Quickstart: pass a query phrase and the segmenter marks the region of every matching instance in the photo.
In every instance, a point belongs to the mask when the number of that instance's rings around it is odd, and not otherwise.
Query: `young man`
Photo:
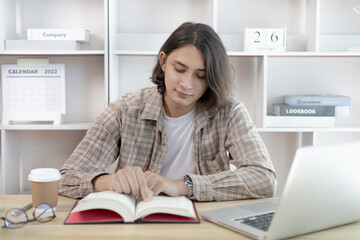
[[[160,50],[157,63],[153,71],[152,80],[157,86],[130,93],[116,100],[101,114],[60,171],[63,176],[60,185],[60,194],[76,198],[83,197],[92,192],[110,190],[136,196],[140,194],[145,200],[150,200],[153,195],[163,194],[174,196],[185,195],[192,199],[203,201],[269,197],[274,195],[277,181],[275,172],[265,145],[257,133],[256,128],[247,111],[242,103],[230,97],[230,90],[232,79],[232,69],[224,47],[219,37],[212,28],[204,24],[184,23],[172,33]],[[113,163],[118,157],[119,161],[114,174],[108,174],[103,170]],[[235,166],[237,170],[230,170],[230,164]]]

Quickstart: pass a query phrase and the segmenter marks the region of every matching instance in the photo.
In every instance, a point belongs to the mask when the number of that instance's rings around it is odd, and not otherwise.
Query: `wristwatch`
[[[185,175],[183,178],[183,179],[185,183],[188,187],[189,192],[188,193],[188,197],[190,198],[194,196],[193,193],[193,182],[190,176],[189,175]]]

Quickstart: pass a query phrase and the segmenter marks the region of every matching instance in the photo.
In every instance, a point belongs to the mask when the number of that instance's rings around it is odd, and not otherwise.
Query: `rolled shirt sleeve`
[[[221,123],[221,120],[217,121],[216,128],[205,130],[209,124],[205,126],[201,137],[202,144],[198,153],[200,159],[196,160],[200,163],[200,174],[189,174],[193,182],[193,199],[200,201],[217,201],[241,199],[271,197],[276,193],[277,177],[271,160],[265,145],[260,137],[252,120],[249,114],[242,103],[237,102],[228,110],[224,109],[223,114],[229,116],[225,118],[220,114],[219,119],[227,119],[226,124]],[[236,166],[237,169],[233,171],[229,168],[230,163]],[[230,154],[223,154],[226,150]],[[204,161],[209,161],[205,166]],[[209,152],[209,156],[205,156]]]
[[[117,159],[119,150],[119,136],[120,122],[114,113],[112,106],[109,106],[99,117],[95,123],[87,132],[85,136],[76,148],[67,161],[60,170],[60,172],[63,176],[60,182],[59,194],[74,198],[81,198],[94,191],[93,189],[92,180],[96,177],[100,175],[106,174],[105,169],[113,163]]]

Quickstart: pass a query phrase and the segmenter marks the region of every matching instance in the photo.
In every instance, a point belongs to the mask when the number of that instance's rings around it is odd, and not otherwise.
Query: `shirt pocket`
[[[213,149],[211,152],[202,150],[200,159],[202,168],[202,172],[208,174],[212,174],[224,171],[229,169],[229,161],[228,159],[225,151],[220,151],[217,149]]]
[[[201,138],[200,145],[200,152],[199,150],[200,156],[200,171],[204,174],[212,174],[224,171],[229,169],[229,160],[226,154],[224,143],[223,134],[218,133],[215,129],[205,129]]]

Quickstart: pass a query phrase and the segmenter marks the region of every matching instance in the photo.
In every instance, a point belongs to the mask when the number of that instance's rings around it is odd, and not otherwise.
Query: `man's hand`
[[[158,195],[161,193],[163,193],[169,196],[187,196],[188,194],[188,188],[187,186],[182,179],[174,180],[161,176],[147,170],[144,174],[147,184],[148,188],[153,192],[153,195]]]
[[[133,167],[127,166],[122,169],[119,169],[116,173],[109,175],[102,175],[98,177],[93,180],[93,185],[95,190],[103,191],[108,190],[114,191],[119,193],[130,194],[134,196],[141,194],[142,198],[146,201],[150,201],[153,194],[148,187],[143,171],[140,167]]]

